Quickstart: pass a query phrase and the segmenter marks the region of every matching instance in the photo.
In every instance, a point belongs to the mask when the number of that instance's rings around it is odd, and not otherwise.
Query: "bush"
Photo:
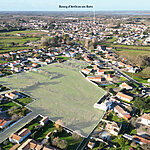
[[[52,140],[52,145],[57,146],[58,146],[59,140],[59,138],[57,137]]]

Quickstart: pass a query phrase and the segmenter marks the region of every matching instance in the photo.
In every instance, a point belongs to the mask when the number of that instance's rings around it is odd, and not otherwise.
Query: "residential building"
[[[90,141],[89,142],[87,146],[91,149],[93,149],[95,145],[95,143]]]
[[[133,141],[137,142],[135,143],[144,144],[150,144],[150,138],[149,137],[145,138],[147,137],[143,137],[136,135],[133,136]]]
[[[106,121],[105,120],[106,124],[105,130],[109,131],[109,133],[114,135],[117,136],[118,136],[119,133],[121,128],[121,125],[120,125],[115,122]]]
[[[99,76],[88,76],[87,79],[93,81],[97,82],[101,82],[105,80],[103,77]]]
[[[120,84],[120,86],[118,86],[122,89],[131,90],[134,88],[128,85],[128,84],[124,82],[125,83]]]
[[[120,118],[125,118],[123,119],[127,120],[131,118],[130,114],[121,107],[118,105],[117,104],[114,108],[114,112],[116,112]]]
[[[44,118],[40,121],[40,125],[44,126],[49,120],[48,116],[47,116],[43,117]]]
[[[19,96],[12,93],[6,93],[5,96],[13,100],[17,99],[18,97]]]
[[[125,94],[121,92],[118,92],[116,96],[120,99],[123,100],[128,101],[126,102],[131,102],[133,99],[133,97]]]
[[[89,74],[90,73],[92,69],[89,69],[85,68],[87,69],[82,69],[82,72],[86,74]]]
[[[10,120],[6,119],[8,120],[4,119],[0,119],[0,128],[3,129],[9,125],[12,121],[13,120],[8,119]]]
[[[145,125],[150,126],[150,113],[148,114],[144,113],[140,118],[141,118],[141,122],[139,122]]]
[[[29,139],[21,145],[18,149],[19,150],[41,150],[43,147],[43,145],[38,143],[32,139]]]
[[[18,144],[22,142],[23,140],[31,134],[31,131],[29,129],[25,128],[23,130],[18,133],[14,133],[9,137],[9,141],[13,143],[18,143]]]

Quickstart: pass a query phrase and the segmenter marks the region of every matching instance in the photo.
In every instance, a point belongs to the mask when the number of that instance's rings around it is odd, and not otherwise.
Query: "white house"
[[[12,93],[6,93],[5,96],[11,99],[13,99],[13,100],[18,98],[18,95],[16,95]]]
[[[118,92],[116,95],[119,99],[124,100],[128,102],[131,102],[133,99],[134,98],[121,92]]]
[[[139,122],[145,125],[150,126],[150,113],[148,114],[144,113],[141,117],[141,122]]]
[[[49,120],[48,116],[47,116],[43,117],[44,118],[40,121],[40,125],[44,126]]]
[[[86,74],[89,74],[90,73],[92,69],[82,69],[82,72]]]
[[[134,88],[128,85],[128,84],[124,82],[125,83],[120,84],[120,86],[118,86],[122,89],[131,90]]]

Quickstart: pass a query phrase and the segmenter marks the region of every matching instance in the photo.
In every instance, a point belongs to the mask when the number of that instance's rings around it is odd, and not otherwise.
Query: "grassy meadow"
[[[31,104],[27,105],[33,112],[32,114],[38,114],[47,115],[54,121],[61,119],[63,120],[65,126],[73,130],[80,130],[82,135],[87,136],[97,124],[102,116],[104,112],[94,108],[93,105],[105,94],[104,90],[92,84],[85,79],[79,72],[81,66],[79,62],[68,61],[60,64],[55,64],[49,65],[39,69],[38,72],[23,73],[16,75],[0,79],[1,83],[13,89],[21,91],[30,95],[36,98],[37,100]]]

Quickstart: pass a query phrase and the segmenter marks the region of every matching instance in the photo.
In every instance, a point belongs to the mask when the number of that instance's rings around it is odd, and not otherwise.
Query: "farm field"
[[[36,72],[23,73],[8,77],[0,79],[1,84],[3,84],[11,88],[25,93],[32,96],[38,100],[26,105],[33,111],[31,115],[34,116],[41,114],[45,116],[49,116],[52,121],[55,121],[59,119],[63,120],[65,126],[73,130],[79,130],[83,136],[87,136],[97,124],[100,120],[104,113],[104,112],[94,108],[93,105],[105,94],[104,90],[92,84],[85,79],[79,72],[84,65],[84,62],[74,62],[73,60],[69,61],[59,64],[54,64],[45,66],[41,68]]]
[[[34,30],[28,30],[24,31],[19,31],[5,32],[0,34],[0,52],[4,52],[11,51],[26,49],[33,48],[33,46],[28,46],[24,45],[25,43],[35,41],[40,40],[42,36],[46,35],[46,33],[40,31]],[[23,34],[23,36],[19,36],[15,35],[18,33]]]
[[[141,55],[141,56],[145,55],[150,56],[150,51],[140,50],[126,49],[117,49],[116,53],[117,51],[117,55],[118,54],[125,57],[125,56],[131,58],[135,58],[135,56],[137,56]]]
[[[112,44],[113,47],[120,48],[130,49],[137,50],[145,50],[150,51],[150,47],[148,46],[140,46],[128,45],[114,44]]]

